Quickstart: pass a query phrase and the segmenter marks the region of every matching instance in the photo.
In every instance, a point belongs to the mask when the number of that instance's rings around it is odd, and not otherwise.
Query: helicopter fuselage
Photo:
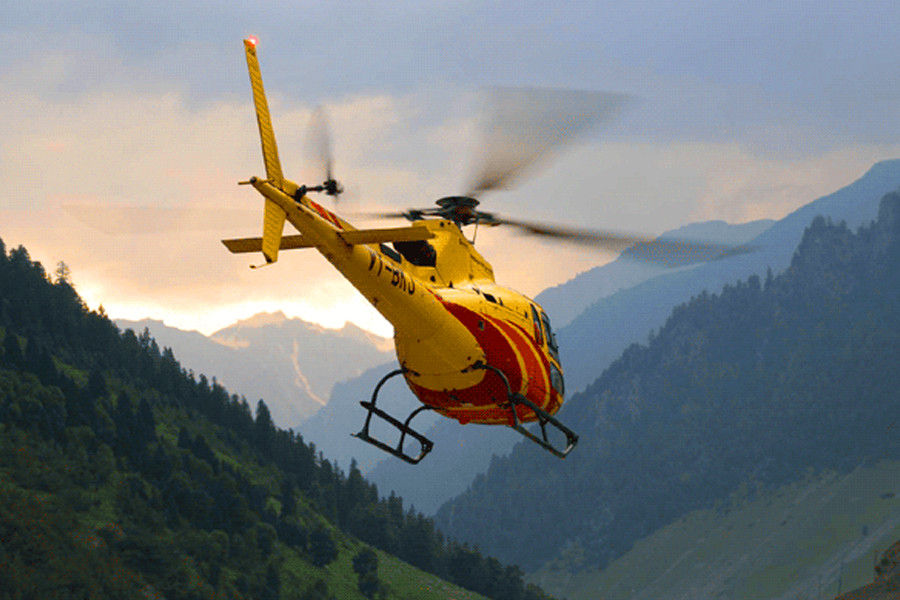
[[[297,194],[298,186],[285,179],[277,186],[267,180],[253,179],[251,184],[282,212],[310,247],[314,247],[394,326],[394,341],[398,359],[409,388],[426,405],[462,423],[513,424],[508,392],[519,394],[550,415],[557,412],[563,401],[563,379],[554,339],[546,314],[532,299],[495,283],[492,269],[454,222],[443,219],[428,219],[414,222],[408,230],[422,228],[419,240],[393,243],[355,243],[354,234],[366,234],[304,195]],[[516,405],[519,421],[534,421],[535,413],[524,406]]]

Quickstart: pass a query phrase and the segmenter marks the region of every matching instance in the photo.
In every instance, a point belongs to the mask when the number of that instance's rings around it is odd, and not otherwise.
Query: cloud
[[[24,244],[34,256],[50,266],[63,259],[71,267],[75,284],[92,307],[102,303],[110,314],[123,317],[164,316],[168,322],[211,331],[253,311],[278,309],[336,327],[348,319],[386,335],[390,328],[318,253],[309,250],[283,254],[277,266],[255,271],[246,268],[259,257],[231,256],[219,242],[219,238],[258,235],[261,225],[261,200],[252,189],[234,184],[262,170],[258,138],[250,102],[219,102],[198,108],[176,93],[105,92],[68,98],[21,92],[29,86],[5,86],[0,126],[8,133],[3,141],[0,180],[7,192],[0,203],[0,233],[8,245]],[[394,201],[419,205],[430,197],[427,191],[446,164],[440,143],[448,139],[407,109],[416,102],[409,97],[355,97],[330,105],[338,153],[338,176],[348,176],[348,189],[356,195],[353,207],[391,206]],[[303,162],[303,137],[312,109],[276,94],[270,98],[285,170],[292,175]],[[390,134],[397,128],[411,134],[405,141]]]
[[[822,105],[808,102],[834,73],[812,85],[805,77],[804,62],[795,63],[798,90],[786,90],[788,67],[776,64],[764,78],[720,77],[721,65],[688,64],[678,72],[672,32],[647,41],[637,20],[616,32],[608,20],[575,19],[569,8],[550,12],[550,23],[571,25],[570,37],[522,12],[506,25],[499,9],[451,4],[412,9],[392,24],[387,13],[351,44],[363,27],[358,14],[329,38],[346,6],[327,14],[309,34],[300,36],[288,5],[266,4],[251,11],[255,19],[279,14],[282,20],[267,33],[263,65],[284,171],[302,181],[320,176],[305,169],[304,132],[314,105],[321,102],[331,115],[337,174],[348,190],[340,209],[428,207],[435,198],[464,191],[475,137],[473,82],[573,84],[590,88],[606,83],[640,94],[644,101],[620,121],[559,156],[559,161],[512,192],[486,196],[484,208],[503,214],[564,224],[656,233],[696,220],[776,218],[855,179],[877,160],[900,155],[900,146],[885,137],[897,130],[895,62],[888,63],[882,88],[872,70],[864,69],[863,90],[878,90],[869,104],[856,102],[862,91],[832,97]],[[260,270],[246,268],[258,258],[228,255],[218,239],[259,234],[261,199],[235,182],[263,171],[239,40],[246,32],[233,10],[215,7],[203,25],[172,25],[192,10],[140,9],[120,28],[110,4],[79,13],[69,2],[18,11],[0,33],[0,130],[5,132],[0,144],[0,235],[8,245],[23,244],[46,265],[67,261],[77,286],[92,307],[102,303],[114,317],[164,317],[169,323],[209,331],[260,310],[280,310],[337,327],[346,318],[385,334],[390,328],[323,259],[311,250],[284,253],[278,265]],[[482,229],[477,242],[502,283],[533,295],[611,257],[580,248],[529,240],[499,229]],[[129,219],[125,235],[107,235],[60,209],[64,205],[87,206],[101,221],[121,207],[163,207],[171,210]],[[833,127],[835,98],[845,98],[864,119]],[[804,33],[798,56],[816,47],[812,37]],[[761,56],[775,53],[774,41],[763,39]],[[506,75],[491,66],[505,62],[516,67]],[[598,42],[597,26],[610,34],[609,42]],[[725,49],[719,59],[727,61],[737,50]],[[729,29],[715,29],[719,45]],[[426,45],[422,35],[441,31]],[[876,40],[876,51],[891,44]]]

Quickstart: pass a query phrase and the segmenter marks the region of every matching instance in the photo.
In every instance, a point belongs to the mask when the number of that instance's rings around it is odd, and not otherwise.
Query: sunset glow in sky
[[[477,145],[477,89],[492,85],[544,86],[626,92],[640,99],[620,118],[599,128],[518,189],[485,197],[485,209],[526,219],[656,234],[697,220],[722,219],[732,222],[779,217],[858,178],[877,160],[900,157],[900,13],[896,2],[634,2],[565,3],[557,8],[543,2],[256,2],[247,10],[229,3],[57,2],[4,3],[0,37],[0,236],[8,247],[23,245],[51,271],[59,260],[68,263],[76,288],[92,309],[102,304],[112,317],[163,319],[167,324],[208,333],[259,311],[279,311],[335,328],[348,320],[387,336],[391,327],[313,250],[285,252],[275,266],[251,271],[261,258],[230,255],[218,240],[260,234],[262,201],[253,190],[235,184],[263,171],[241,40],[251,34],[259,38],[259,54],[285,174],[298,182],[317,182],[304,153],[304,131],[314,106],[322,105],[330,115],[337,174],[348,192],[337,211],[428,207],[438,197],[463,192]],[[595,251],[526,239],[497,228],[478,232],[479,249],[493,263],[498,281],[532,295],[613,258]]]

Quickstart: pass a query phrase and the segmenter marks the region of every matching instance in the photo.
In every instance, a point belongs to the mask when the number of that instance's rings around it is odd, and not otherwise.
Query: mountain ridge
[[[626,289],[678,267],[691,265],[691,261],[685,259],[682,264],[663,265],[640,260],[640,250],[633,247],[625,250],[614,260],[578,274],[565,282],[541,291],[534,299],[548,312],[557,329],[564,327],[598,300],[622,289]],[[702,241],[737,246],[746,244],[777,222],[768,218],[749,222],[733,224],[720,220],[715,220],[692,223],[662,233],[657,239],[680,239],[690,241]]]
[[[208,336],[195,331],[186,331],[167,326],[163,321],[148,319],[139,321],[115,320],[120,327],[140,332],[146,327],[161,346],[174,348],[186,367],[220,381],[236,392],[253,400],[267,397],[274,420],[281,426],[295,427],[318,411],[326,402],[335,383],[346,378],[352,378],[371,366],[388,359],[392,351],[392,342],[348,323],[340,329],[330,329],[295,318],[289,318],[280,312],[258,314],[223,328]],[[341,357],[346,357],[348,364],[341,364]]]
[[[582,390],[610,365],[630,344],[645,341],[653,330],[663,325],[672,308],[705,290],[717,289],[736,280],[754,275],[763,276],[768,268],[777,274],[787,267],[806,227],[819,214],[854,228],[877,217],[880,198],[900,187],[900,158],[878,162],[856,181],[834,192],[802,206],[768,228],[750,241],[756,251],[689,267],[675,272],[665,273],[596,301],[568,325],[557,330],[562,362],[565,372],[567,389],[573,392]],[[602,345],[596,345],[595,340],[602,340]]]

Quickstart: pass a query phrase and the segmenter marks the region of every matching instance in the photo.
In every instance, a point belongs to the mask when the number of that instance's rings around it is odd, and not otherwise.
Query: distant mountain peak
[[[385,338],[360,327],[354,323],[347,321],[340,327],[327,327],[311,321],[307,321],[299,317],[289,317],[282,311],[274,312],[261,312],[247,318],[239,320],[211,334],[211,338],[220,339],[241,329],[259,329],[267,327],[288,325],[292,327],[299,328],[318,334],[328,333],[355,339],[366,339],[377,345],[384,343]]]
[[[341,329],[337,331],[344,337],[357,340],[365,340],[374,345],[379,350],[383,352],[388,352],[393,350],[393,340],[390,338],[386,338],[369,331],[360,327],[354,323],[347,321]]]
[[[226,328],[242,327],[251,328],[256,328],[274,325],[279,325],[289,320],[287,316],[281,311],[271,313],[265,312],[256,314],[248,318],[240,320],[233,324]],[[301,319],[295,319],[301,321]]]
[[[876,162],[865,174],[863,177],[874,175],[880,175],[894,172],[900,168],[900,158],[893,159],[887,159]]]
[[[146,317],[141,319],[135,320],[117,318],[112,320],[120,329],[124,330],[131,329],[139,334],[146,328],[150,330],[152,335],[153,331],[168,330],[177,331],[184,335],[192,335],[202,337],[206,337],[206,335],[195,329],[181,329],[173,325],[166,324],[164,320]]]
[[[277,312],[260,313],[239,321],[208,336],[167,326],[160,321],[146,320],[137,322],[119,321],[120,326],[134,329],[138,334],[147,326],[160,347],[172,347],[184,367],[215,378],[234,392],[252,399],[264,398],[276,423],[282,426],[295,426],[321,408],[337,381],[357,376],[366,369],[387,361],[393,342],[372,334],[352,324],[346,324],[340,329],[328,328]]]

